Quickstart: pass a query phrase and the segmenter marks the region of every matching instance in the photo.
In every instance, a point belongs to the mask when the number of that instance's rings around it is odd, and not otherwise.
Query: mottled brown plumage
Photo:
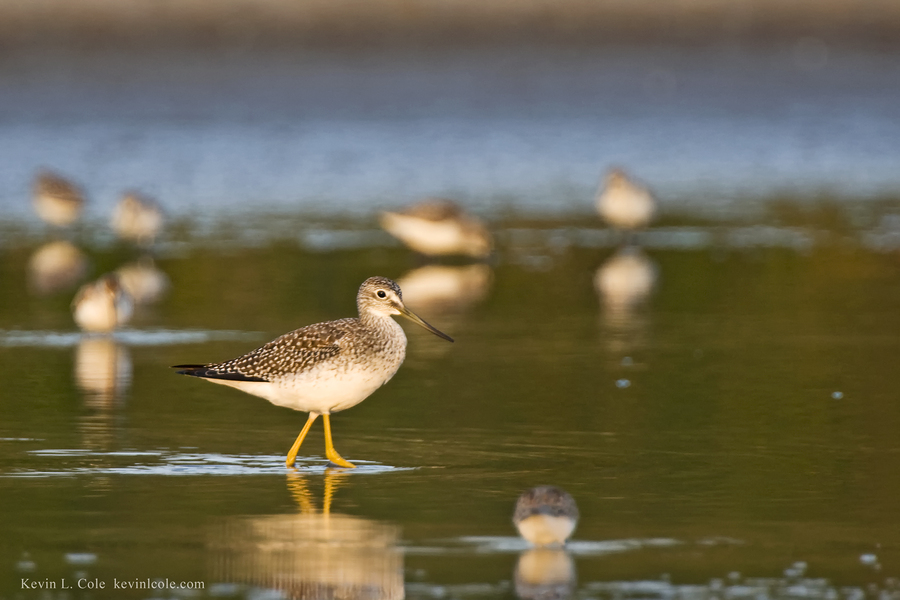
[[[307,369],[316,364],[334,358],[342,352],[339,341],[345,337],[354,323],[358,324],[358,319],[347,319],[311,325],[283,335],[259,348],[234,359],[206,367],[205,377],[213,377],[217,375],[241,375],[249,380],[274,381],[281,377]]]

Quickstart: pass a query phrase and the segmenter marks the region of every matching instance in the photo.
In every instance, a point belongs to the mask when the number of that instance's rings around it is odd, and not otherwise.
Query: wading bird
[[[383,277],[371,277],[362,283],[357,295],[358,317],[313,324],[286,334],[244,355],[222,363],[176,365],[180,373],[236,388],[265,399],[276,405],[309,413],[308,420],[287,455],[286,466],[292,466],[303,441],[316,418],[323,417],[327,458],[335,465],[348,468],[356,466],[341,457],[334,448],[331,435],[330,414],[357,405],[392,378],[404,360],[407,341],[404,331],[390,316],[402,315],[442,338],[452,342],[452,338],[428,324],[404,305],[401,290],[394,281]]]

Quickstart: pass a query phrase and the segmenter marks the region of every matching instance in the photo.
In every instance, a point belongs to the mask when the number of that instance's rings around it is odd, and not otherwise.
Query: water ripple
[[[261,333],[231,330],[214,330],[130,329],[125,329],[111,334],[110,338],[130,346],[160,346],[180,344],[194,344],[212,341],[258,339]],[[77,346],[85,337],[98,337],[95,335],[72,331],[65,332],[36,330],[32,331],[18,330],[0,330],[0,347],[72,347]]]
[[[669,547],[679,545],[684,542],[669,538],[651,538],[643,539],[606,540],[601,541],[577,540],[568,542],[565,547],[566,552],[576,556],[595,556],[626,552],[648,547]],[[505,536],[464,536],[456,539],[461,543],[468,546],[473,546],[475,551],[479,553],[519,553],[532,548],[531,544],[519,537]]]
[[[865,587],[840,585],[823,578],[793,577],[743,577],[737,572],[732,572],[725,578],[713,578],[707,582],[680,584],[672,583],[666,576],[658,580],[649,579],[598,581],[590,581],[582,584],[568,596],[574,599],[611,600],[639,599],[644,600],[708,600],[712,598],[724,598],[731,600],[865,600],[870,597],[885,600],[895,600],[900,597],[900,586],[895,578],[887,578],[881,583],[872,583]],[[496,584],[440,584],[428,582],[407,582],[405,590],[408,599],[456,598],[460,599],[475,598],[508,597],[510,582],[503,581]]]
[[[0,477],[20,477],[35,478],[68,477],[84,475],[161,475],[168,476],[199,475],[282,475],[290,471],[305,473],[325,473],[329,468],[318,456],[307,459],[313,464],[303,465],[289,469],[284,466],[284,458],[280,455],[253,455],[156,451],[128,451],[100,452],[78,449],[44,449],[27,452],[33,456],[68,460],[72,465],[64,469],[48,470],[37,468],[15,469],[5,473],[0,473]],[[410,469],[391,466],[358,459],[356,469],[347,472],[354,474],[377,474]]]

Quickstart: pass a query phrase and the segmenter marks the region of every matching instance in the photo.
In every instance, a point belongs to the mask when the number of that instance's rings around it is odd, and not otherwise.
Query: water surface
[[[3,383],[0,458],[3,597],[39,597],[38,591],[20,591],[22,577],[55,581],[85,573],[104,581],[154,579],[204,582],[202,595],[254,597],[264,589],[298,590],[336,566],[303,571],[310,544],[353,545],[342,586],[376,581],[388,597],[508,597],[516,596],[515,566],[527,550],[509,522],[514,499],[526,487],[553,482],[574,494],[583,514],[568,556],[578,576],[571,591],[579,597],[766,596],[846,597],[896,592],[899,522],[896,515],[900,383],[892,366],[900,345],[896,251],[866,244],[875,230],[831,229],[818,220],[782,228],[695,225],[647,232],[637,265],[653,273],[651,288],[603,288],[600,273],[622,261],[611,234],[587,220],[544,227],[524,222],[498,223],[499,253],[489,265],[423,265],[388,241],[360,248],[310,249],[298,241],[270,240],[243,247],[199,239],[155,261],[171,280],[171,293],[113,338],[79,335],[69,320],[66,291],[44,297],[27,294],[26,256],[39,244],[7,247],[1,263],[9,285],[0,290],[0,379]],[[362,404],[333,418],[336,446],[361,468],[351,472],[326,471],[320,430],[314,428],[294,469],[285,469],[282,459],[305,417],[232,390],[177,376],[168,365],[233,357],[282,332],[310,322],[352,314],[358,282],[375,272],[413,283],[416,277],[451,278],[466,292],[441,298],[408,295],[411,307],[458,340],[453,345],[409,327],[409,357],[394,380]],[[130,259],[127,248],[84,246],[98,265]],[[110,597],[152,597],[148,591],[119,591]],[[341,230],[357,232],[364,223],[346,222]]]
[[[734,47],[673,52],[663,48],[398,55],[202,55],[186,58],[81,54],[0,64],[0,217],[0,598],[342,597],[477,598],[572,596],[579,598],[898,599],[900,382],[896,367],[900,338],[897,62],[894,57],[832,49],[811,63],[789,46],[753,52]],[[321,428],[314,428],[292,470],[283,459],[306,417],[241,393],[175,374],[169,365],[230,359],[298,326],[352,315],[359,282],[376,273],[399,280],[411,308],[457,340],[451,345],[412,326],[407,361],[392,381],[362,404],[333,418],[336,447],[360,468],[348,473],[325,468]],[[489,221],[498,249],[488,262],[422,262],[377,228],[375,213],[427,195],[449,195]],[[79,283],[125,265],[146,266],[164,291],[113,337],[81,335],[68,307]],[[629,249],[592,214],[596,182],[611,164],[622,164],[654,187],[662,202],[662,218]],[[515,535],[510,516],[518,493],[539,483],[561,485],[576,498],[583,516],[567,552],[534,553]],[[58,169],[82,183],[90,199],[86,221],[68,232],[49,231],[29,213],[30,178],[41,165]],[[111,207],[125,187],[155,195],[171,218],[155,247],[140,251],[115,240],[106,223]],[[37,253],[55,240],[76,247],[63,270],[35,268]]]

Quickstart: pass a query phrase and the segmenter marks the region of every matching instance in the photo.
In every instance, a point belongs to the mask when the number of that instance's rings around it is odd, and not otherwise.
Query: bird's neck
[[[361,310],[359,313],[359,320],[361,324],[368,328],[380,330],[392,328],[392,325],[396,325],[395,321],[390,316]]]

